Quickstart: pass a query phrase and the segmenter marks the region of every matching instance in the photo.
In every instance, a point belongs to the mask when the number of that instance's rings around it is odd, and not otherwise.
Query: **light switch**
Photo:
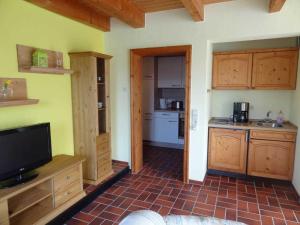
[[[198,110],[196,109],[192,109],[191,122],[191,129],[193,130],[197,130],[198,120]]]

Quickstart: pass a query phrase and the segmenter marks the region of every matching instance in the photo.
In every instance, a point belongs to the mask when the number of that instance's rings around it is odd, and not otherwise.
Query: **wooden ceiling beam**
[[[221,2],[233,1],[231,0],[203,0],[204,5],[210,4],[223,3]]]
[[[140,9],[133,1],[123,0],[81,0],[79,1],[83,2],[88,5],[91,6],[97,10],[111,16],[115,17],[131,26],[135,28],[141,28],[145,26],[145,12]]]
[[[71,0],[26,0],[26,1],[48,10],[79,22],[103,31],[110,31],[110,18],[106,15],[101,14],[98,12],[80,3],[75,0],[69,1]]]
[[[181,0],[184,6],[188,11],[194,20],[195,21],[203,21],[204,19],[204,7],[203,0]]]
[[[286,1],[287,0],[270,0],[269,7],[269,12],[272,13],[277,12],[281,10]]]

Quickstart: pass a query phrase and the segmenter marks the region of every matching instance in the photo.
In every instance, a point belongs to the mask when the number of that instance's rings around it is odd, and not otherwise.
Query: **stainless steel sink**
[[[273,128],[279,128],[283,127],[282,125],[277,123],[273,121],[268,122],[262,121],[258,121],[257,123],[256,121],[256,126],[260,127]]]

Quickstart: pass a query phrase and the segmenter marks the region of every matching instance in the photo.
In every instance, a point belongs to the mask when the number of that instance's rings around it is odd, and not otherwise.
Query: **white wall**
[[[211,43],[216,42],[250,40],[286,36],[284,37],[300,35],[300,15],[299,11],[300,5],[300,0],[288,0],[280,13],[268,14],[268,0],[240,0],[223,3],[207,5],[205,9],[205,22],[194,22],[186,11],[182,9],[168,11],[149,14],[146,17],[146,27],[142,29],[133,29],[116,20],[112,20],[112,31],[106,34],[106,48],[109,53],[114,56],[111,66],[112,130],[112,144],[113,158],[130,162],[130,65],[129,50],[132,48],[139,48],[160,46],[181,45],[191,44],[192,48],[191,109],[197,109],[199,113],[199,117],[197,130],[191,131],[190,138],[190,179],[199,180],[203,180],[206,172],[207,154],[207,129],[210,107],[209,108],[210,95],[207,89],[209,89],[211,80],[211,58],[212,48]]]
[[[292,97],[292,106],[291,117],[291,121],[299,127],[300,127],[300,77],[299,79],[300,73],[300,58],[299,56],[298,70],[297,89],[297,90]],[[298,134],[297,139],[296,149],[295,162],[294,172],[293,183],[299,195],[300,193],[300,134]]]
[[[232,90],[225,91],[217,90],[213,90],[211,96],[211,117],[229,117],[233,112],[233,102],[250,102],[249,119],[263,119],[266,117],[266,113],[270,110],[272,111],[271,117],[275,120],[280,110],[284,113],[284,117],[286,120],[290,120],[290,116],[292,97],[294,91],[282,91],[250,90],[246,91],[240,90],[230,91]]]

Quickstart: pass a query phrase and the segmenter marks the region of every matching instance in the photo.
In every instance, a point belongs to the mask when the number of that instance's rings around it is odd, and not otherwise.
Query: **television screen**
[[[52,160],[52,154],[50,132],[50,123],[44,123],[35,125],[7,130],[0,131],[0,181],[34,169]]]

